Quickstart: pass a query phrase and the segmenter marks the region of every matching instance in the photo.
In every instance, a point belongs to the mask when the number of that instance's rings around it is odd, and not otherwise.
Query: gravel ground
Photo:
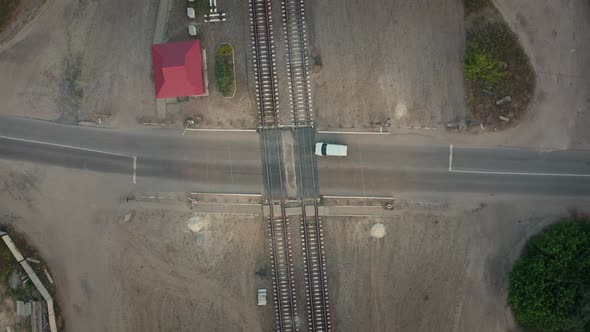
[[[269,278],[263,274],[269,269],[266,236],[266,223],[257,217],[220,215],[216,217],[201,215],[197,221],[184,203],[177,207],[147,203],[126,204],[124,199],[132,189],[127,176],[109,175],[1,160],[0,166],[0,222],[12,223],[17,230],[27,235],[51,267],[58,291],[58,302],[62,310],[67,331],[192,331],[196,330],[271,331],[273,324],[272,306],[260,307],[256,306],[256,289],[260,287],[273,288]],[[130,222],[124,222],[125,215],[131,212],[134,216]]]
[[[360,128],[369,127],[371,122],[384,122],[389,116],[393,126],[421,126],[436,127],[449,121],[464,118],[466,110],[463,85],[462,62],[464,43],[463,12],[461,1],[426,0],[416,1],[397,1],[383,0],[369,3],[352,0],[307,1],[311,46],[312,61],[322,65],[316,65],[312,76],[314,100],[320,128]]]

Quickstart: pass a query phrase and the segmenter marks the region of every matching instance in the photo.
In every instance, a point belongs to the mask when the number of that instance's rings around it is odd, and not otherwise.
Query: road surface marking
[[[525,172],[515,172],[493,171],[489,171],[467,170],[459,170],[453,169],[449,172],[460,173],[482,174],[499,175],[511,175],[534,176],[542,176],[565,177],[590,177],[590,174],[582,174],[560,173],[547,173]]]
[[[453,153],[453,146],[454,145],[450,144],[449,161],[449,172],[453,171],[452,170]]]
[[[317,131],[318,134],[344,134],[363,135],[388,135],[391,133],[387,132],[359,132],[337,131]]]
[[[334,196],[324,195],[323,198],[334,199],[376,199],[391,200],[395,200],[395,198],[394,197],[376,196]]]
[[[137,157],[135,156],[133,156],[133,183],[136,184],[136,173],[137,161]]]
[[[111,152],[93,149],[85,148],[74,146],[60,144],[47,142],[32,140],[19,138],[4,136],[0,135],[0,139],[3,139],[16,141],[36,144],[50,146],[82,151],[95,153],[122,157],[131,158],[133,159],[133,183],[136,184],[136,156],[126,154]]]
[[[528,172],[517,172],[497,171],[475,170],[458,170],[452,168],[453,156],[453,146],[451,143],[450,147],[449,158],[449,172],[458,173],[478,174],[501,175],[506,175],[529,176],[538,176],[569,177],[590,177],[590,174],[585,174],[563,173],[550,173]]]
[[[254,129],[216,129],[196,128],[186,128],[185,131],[193,131],[212,132],[258,132]]]
[[[110,152],[99,150],[85,148],[73,146],[54,143],[45,142],[32,140],[17,138],[5,136],[0,136],[1,139],[5,139],[10,140],[25,142],[38,144],[58,147],[78,150],[97,153],[112,155],[132,158],[135,156],[126,154]]]
[[[212,192],[208,193],[202,192],[191,192],[190,195],[212,195],[231,196],[241,196],[258,197],[262,196],[262,194],[258,194],[250,193],[246,194],[236,193],[216,193]]]

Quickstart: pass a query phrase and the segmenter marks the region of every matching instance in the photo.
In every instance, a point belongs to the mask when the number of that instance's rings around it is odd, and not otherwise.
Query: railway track
[[[313,115],[311,104],[311,94],[309,78],[307,46],[307,36],[303,2],[302,0],[282,0],[281,4],[282,10],[282,17],[287,53],[287,67],[289,87],[289,96],[291,108],[291,122],[293,127],[304,126],[314,126]]]
[[[273,197],[283,197],[283,178],[281,170],[282,157],[280,135],[271,135],[265,130],[280,128],[278,95],[274,44],[271,12],[271,0],[249,0],[254,60],[254,71],[256,82],[256,96],[265,160],[265,180],[269,198],[268,225],[273,281],[273,299],[277,331],[298,331],[297,320],[297,306],[295,295],[293,256],[289,231],[289,224],[284,201],[274,202]],[[291,115],[291,127],[313,127],[314,123],[311,104],[304,10],[302,0],[282,0],[282,14],[287,52],[287,66]],[[304,264],[307,310],[309,331],[331,331],[330,312],[326,281],[324,248],[322,231],[318,208],[316,179],[314,175],[313,184],[314,210],[313,217],[306,216],[305,193],[301,197],[302,212],[301,223],[302,244],[304,255]],[[303,136],[308,151],[312,151],[314,139],[310,136]],[[300,150],[298,163],[301,171],[302,155]],[[316,169],[312,158],[311,165],[305,166]],[[300,187],[304,188],[301,178]],[[276,196],[276,191],[280,191],[280,195]]]
[[[304,205],[301,220],[301,233],[303,245],[304,257],[304,266],[306,279],[305,283],[306,287],[306,301],[308,317],[308,323],[309,331],[332,331],[331,324],[329,302],[327,287],[327,282],[323,235],[319,214],[317,201],[313,200],[314,216],[309,218],[306,214],[306,209]]]
[[[260,118],[260,123],[262,128],[272,128],[279,127],[278,96],[274,42],[272,23],[272,15],[271,0],[250,0],[249,5],[250,9],[251,31],[253,47],[254,71],[256,82],[256,96],[258,111]]]
[[[287,332],[298,331],[297,323],[297,310],[293,272],[293,256],[289,231],[289,221],[286,215],[284,202],[273,203],[273,191],[279,191],[278,197],[282,197],[284,189],[281,167],[282,159],[280,135],[266,133],[267,129],[279,128],[280,124],[275,55],[271,12],[272,14],[271,0],[250,0],[249,5],[250,9],[251,29],[253,48],[254,70],[256,82],[256,97],[262,137],[271,137],[270,140],[263,139],[263,151],[265,158],[265,171],[267,192],[269,199],[268,225],[272,275],[273,273],[273,301],[275,313],[276,330]]]
[[[298,331],[296,320],[297,309],[294,289],[293,268],[293,259],[290,236],[288,231],[289,221],[286,216],[284,203],[277,203],[280,207],[280,215],[275,215],[273,203],[269,204],[270,210],[270,214],[268,221],[270,235],[272,268],[273,276],[273,297],[275,308],[275,314],[276,330],[285,332]]]
[[[313,151],[314,141],[312,137],[305,134],[302,144],[307,145],[306,149],[299,148],[299,185],[301,189],[301,205],[302,209],[301,228],[306,294],[306,301],[309,331],[332,331],[331,326],[324,247],[321,220],[319,216],[317,196],[317,184],[314,174],[312,178],[312,193],[306,193],[306,187],[301,177],[303,168],[316,169],[313,158],[309,159],[310,165],[301,165],[307,159],[302,156],[303,151]],[[291,126],[296,127],[314,127],[314,120],[311,99],[311,92],[309,78],[306,26],[304,12],[303,0],[282,0],[282,17],[287,53],[287,67],[291,113]],[[307,216],[305,196],[313,197],[313,216]],[[295,130],[295,135],[300,135],[299,131]]]

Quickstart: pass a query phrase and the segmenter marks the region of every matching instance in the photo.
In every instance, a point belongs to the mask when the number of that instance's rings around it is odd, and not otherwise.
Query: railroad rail
[[[287,54],[287,66],[289,89],[289,96],[291,108],[291,125],[295,127],[302,126],[309,126],[313,127],[314,123],[311,102],[311,92],[309,78],[307,46],[307,36],[304,12],[303,0],[282,0],[281,4],[282,10],[282,16]]]
[[[315,170],[316,166],[313,158],[303,158],[302,154],[313,153],[314,141],[311,135],[307,135],[296,129],[294,135],[304,135],[302,140],[296,139],[307,148],[299,147],[299,186],[301,190],[301,206],[302,210],[301,223],[301,232],[305,274],[306,302],[309,331],[332,331],[327,283],[326,266],[322,226],[318,206],[318,186],[317,179],[312,175],[311,193],[302,178],[304,168]],[[307,39],[303,0],[282,0],[282,14],[285,39],[287,50],[287,66],[292,123],[293,127],[314,127],[314,120],[311,100],[311,91],[309,79],[309,68],[307,48]],[[306,199],[313,198],[313,216],[307,216]],[[310,165],[302,165],[305,159],[310,161]]]
[[[293,266],[293,259],[290,236],[288,231],[289,225],[289,221],[285,213],[285,205],[281,201],[280,206],[280,216],[275,216],[274,212],[273,203],[269,204],[270,215],[268,219],[268,227],[270,235],[271,253],[273,280],[273,297],[275,309],[275,314],[276,330],[285,332],[298,331],[296,319],[297,315],[297,308],[294,289]]]
[[[260,124],[262,128],[271,128],[279,126],[278,96],[274,42],[272,23],[272,15],[271,0],[250,0],[249,4],[250,10],[251,31],[253,47],[254,69],[256,84],[256,96],[258,111],[260,118]]]
[[[325,258],[323,234],[318,208],[318,202],[314,199],[314,214],[313,218],[307,217],[305,204],[302,208],[301,227],[301,233],[303,245],[305,271],[306,299],[309,331],[332,331],[331,324],[329,302],[327,287],[327,282]]]
[[[268,219],[268,225],[272,275],[273,273],[273,301],[275,312],[276,331],[289,332],[298,331],[297,320],[297,310],[293,272],[293,258],[289,228],[289,221],[286,215],[284,202],[273,203],[273,182],[277,179],[271,172],[279,172],[277,189],[282,197],[283,187],[283,181],[280,167],[282,156],[280,148],[280,135],[274,135],[276,141],[270,142],[263,138],[263,151],[266,159],[265,170],[269,208]],[[278,128],[280,124],[275,55],[272,22],[272,14],[271,0],[250,0],[249,5],[250,9],[251,31],[253,47],[254,71],[256,82],[256,98],[261,130]],[[270,156],[275,156],[272,161]]]

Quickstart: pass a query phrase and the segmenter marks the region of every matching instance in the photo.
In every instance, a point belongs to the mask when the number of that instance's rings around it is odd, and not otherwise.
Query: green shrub
[[[508,303],[512,310],[516,319],[523,327],[538,331],[590,331],[590,221],[566,220],[548,227],[541,233],[533,237],[527,242],[523,254],[515,264],[509,276]]]
[[[480,53],[476,50],[468,50],[465,59],[465,72],[468,78],[472,80],[479,80],[490,86],[496,86],[505,75],[503,68],[505,65],[501,62],[495,59],[489,53]]]
[[[235,89],[234,65],[233,60],[233,49],[231,45],[227,44],[222,44],[216,49],[215,62],[215,74],[216,78],[217,86],[219,90],[222,95],[227,97],[232,95]]]

